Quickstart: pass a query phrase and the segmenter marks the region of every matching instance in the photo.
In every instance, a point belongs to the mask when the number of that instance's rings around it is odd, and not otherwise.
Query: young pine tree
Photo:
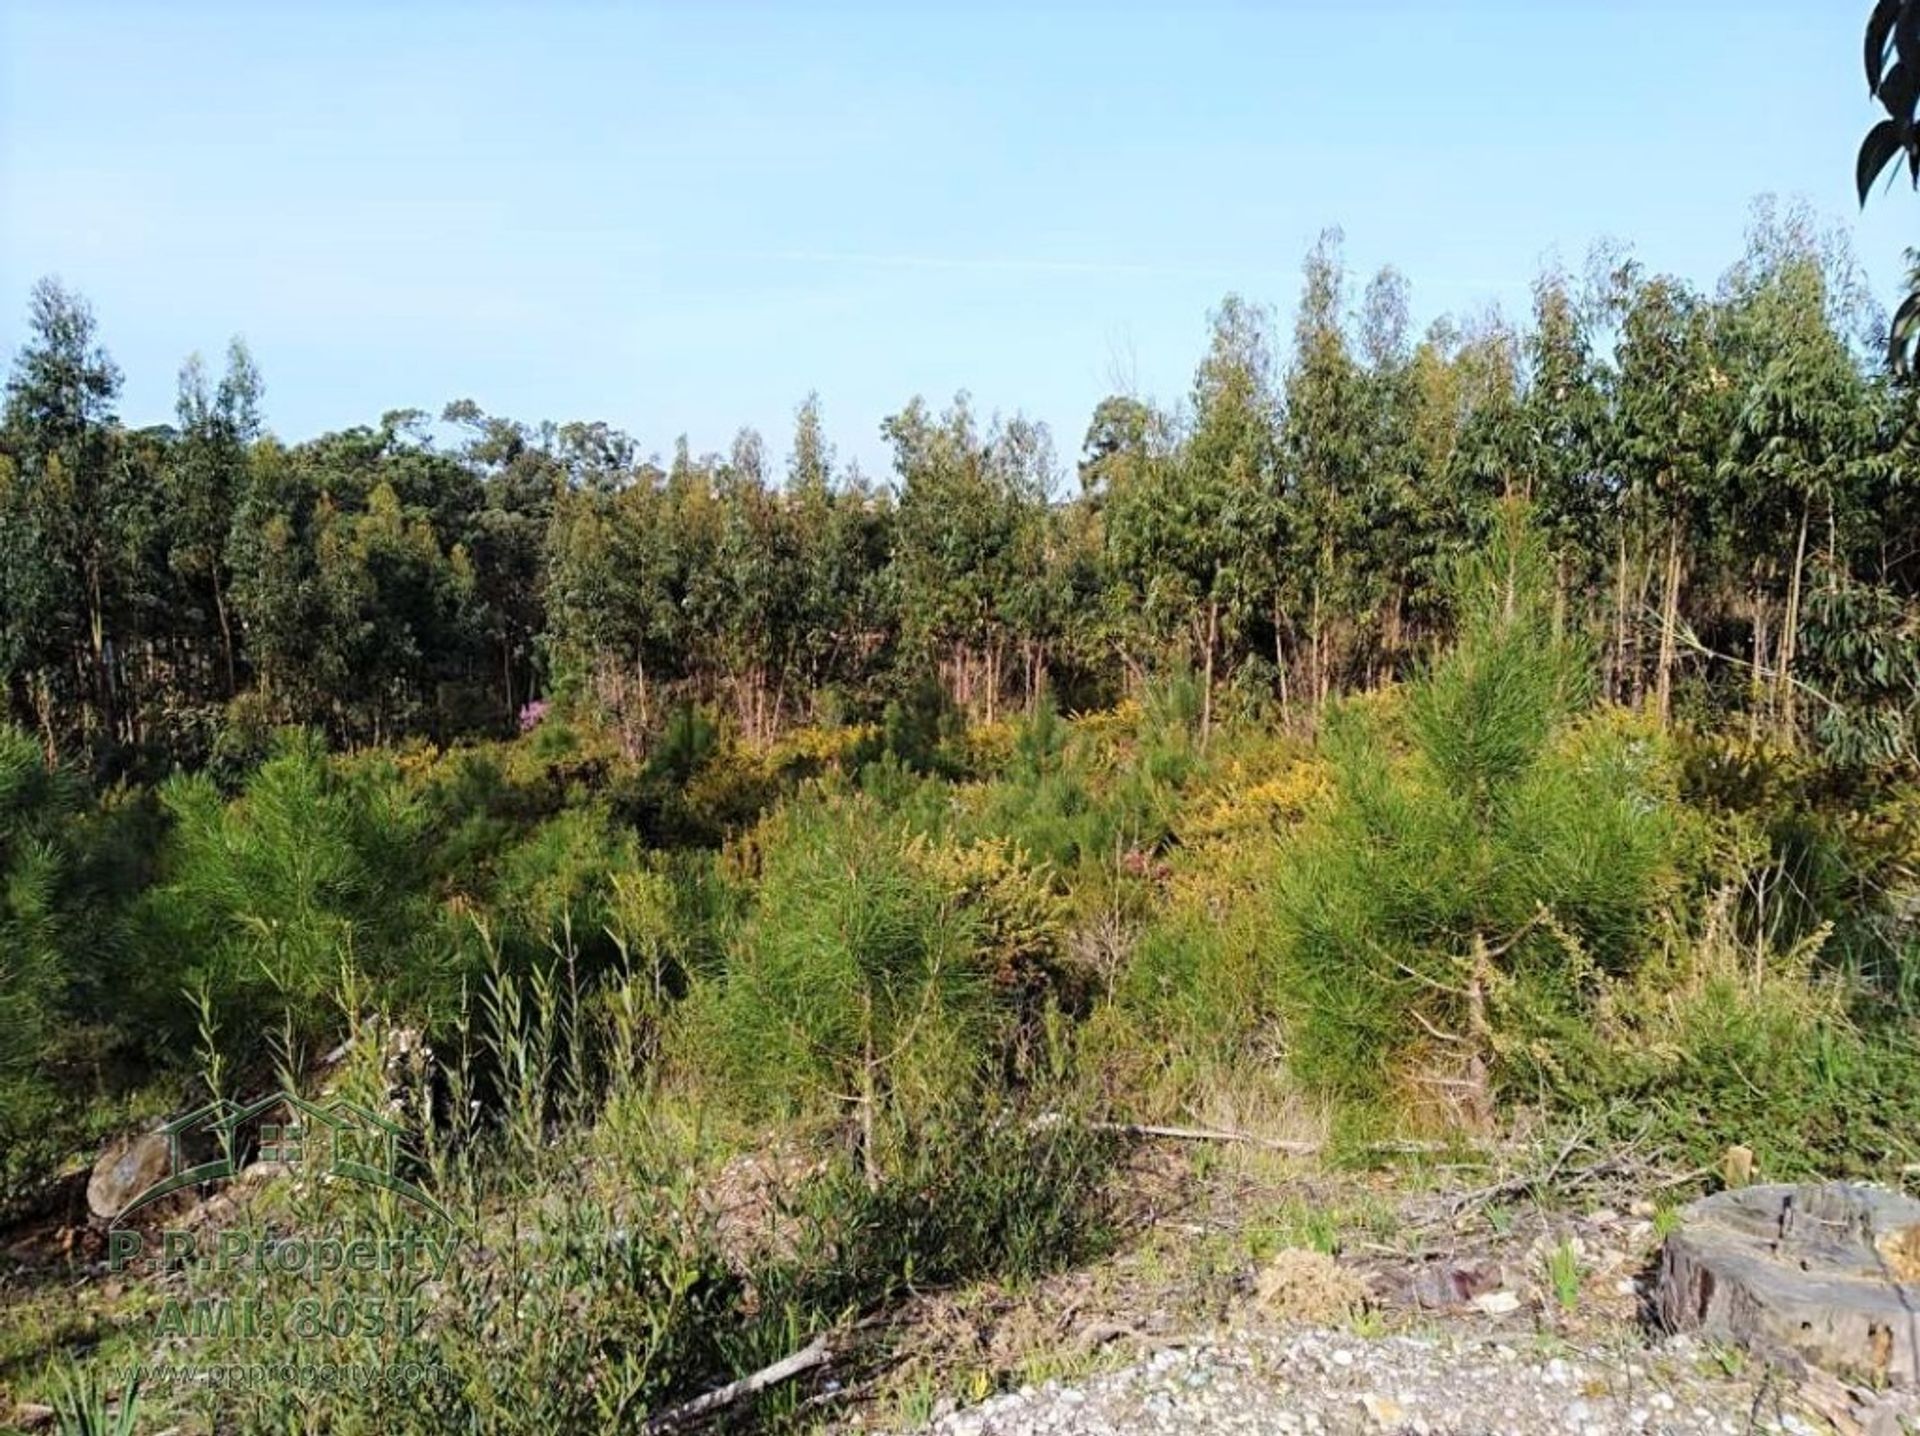
[[[1651,741],[1590,710],[1590,684],[1580,645],[1555,626],[1550,558],[1520,508],[1507,507],[1490,546],[1457,574],[1458,641],[1395,702],[1337,709],[1327,741],[1336,776],[1334,800],[1289,862],[1282,885],[1283,975],[1291,1011],[1290,1048],[1296,1073],[1311,1084],[1352,1096],[1378,1091],[1384,1077],[1413,1076],[1471,1121],[1485,1121],[1510,1043],[1504,1020],[1511,1013],[1577,1006],[1586,974],[1625,962],[1641,919],[1658,894],[1670,844]]]

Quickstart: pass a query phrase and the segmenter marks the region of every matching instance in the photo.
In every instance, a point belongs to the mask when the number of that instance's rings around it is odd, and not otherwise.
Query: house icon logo
[[[159,1130],[169,1144],[169,1174],[135,1196],[114,1219],[117,1223],[142,1208],[184,1188],[239,1175],[238,1153],[245,1150],[247,1135],[256,1128],[259,1159],[301,1172],[356,1182],[400,1196],[452,1225],[452,1218],[429,1194],[399,1175],[401,1126],[344,1098],[317,1104],[292,1093],[276,1092],[242,1105],[220,1098],[170,1121]],[[189,1150],[206,1151],[210,1145],[214,1154],[196,1162],[188,1156]]]

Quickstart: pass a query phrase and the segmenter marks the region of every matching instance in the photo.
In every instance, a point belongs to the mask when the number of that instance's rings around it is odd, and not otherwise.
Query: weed
[[[1386,1335],[1389,1328],[1384,1313],[1371,1307],[1362,1307],[1353,1311],[1347,1323],[1348,1327],[1355,1335],[1365,1339],[1377,1339]]]
[[[116,1398],[110,1398],[94,1370],[83,1368],[61,1373],[54,1395],[55,1423],[60,1436],[132,1436],[140,1411],[138,1382],[129,1383]]]
[[[1585,1269],[1577,1250],[1570,1241],[1562,1239],[1546,1256],[1544,1261],[1545,1273],[1549,1287],[1562,1310],[1570,1313],[1577,1307],[1585,1277]]]
[[[917,1374],[913,1383],[900,1392],[897,1403],[896,1423],[903,1430],[917,1430],[931,1423],[935,1412],[937,1395],[932,1373],[924,1370]]]

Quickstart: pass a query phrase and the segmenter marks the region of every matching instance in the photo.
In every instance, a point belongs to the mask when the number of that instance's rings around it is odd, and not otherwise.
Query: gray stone
[[[108,1144],[95,1162],[87,1187],[87,1199],[90,1212],[104,1220],[112,1220],[139,1194],[169,1174],[171,1154],[167,1138],[157,1131],[125,1136]]]

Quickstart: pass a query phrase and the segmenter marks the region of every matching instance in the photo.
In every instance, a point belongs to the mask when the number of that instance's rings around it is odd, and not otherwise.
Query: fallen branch
[[[1091,1130],[1130,1136],[1182,1141],[1242,1144],[1294,1155],[1314,1155],[1322,1149],[1321,1143],[1311,1141],[1270,1139],[1228,1130],[1193,1128],[1102,1121],[1088,1124]]]
[[[647,1432],[658,1432],[698,1419],[793,1378],[830,1361],[833,1355],[824,1336],[817,1338],[806,1347],[750,1375],[727,1384],[650,1419],[643,1428]]]
[[[1653,1180],[1650,1184],[1656,1189],[1666,1189],[1691,1183],[1706,1178],[1717,1176],[1722,1169],[1716,1164],[1710,1164]]]
[[[1584,1145],[1591,1128],[1583,1125],[1576,1130],[1543,1172],[1521,1174],[1457,1196],[1452,1203],[1450,1215],[1454,1220],[1496,1199],[1547,1186],[1561,1176],[1571,1156]],[[1626,1154],[1603,1158],[1587,1167],[1566,1174],[1564,1181],[1569,1184],[1588,1179],[1622,1163]]]

